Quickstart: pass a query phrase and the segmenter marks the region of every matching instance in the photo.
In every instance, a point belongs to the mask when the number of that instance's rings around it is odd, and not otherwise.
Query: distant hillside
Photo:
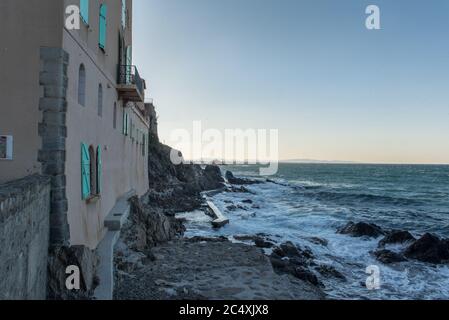
[[[329,164],[355,164],[358,162],[348,161],[328,160],[323,160],[305,159],[291,159],[287,160],[281,160],[278,162],[283,163],[308,163]]]

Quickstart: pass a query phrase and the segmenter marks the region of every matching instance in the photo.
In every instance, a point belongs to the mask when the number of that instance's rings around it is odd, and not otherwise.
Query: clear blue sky
[[[168,143],[171,130],[178,128],[191,129],[193,120],[201,120],[205,128],[267,128],[280,129],[280,159],[305,158],[328,160],[348,160],[366,162],[433,163],[449,163],[449,1],[445,0],[345,0],[134,0],[134,62],[147,80],[149,89],[146,94],[154,98],[159,113],[161,139]],[[365,8],[370,4],[379,5],[381,12],[381,30],[371,32],[365,28]]]

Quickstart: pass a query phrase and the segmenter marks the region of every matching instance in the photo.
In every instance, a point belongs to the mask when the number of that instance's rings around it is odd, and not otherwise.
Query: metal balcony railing
[[[137,68],[133,65],[119,65],[118,76],[118,84],[121,85],[134,85],[136,86],[139,93],[143,98],[144,95],[144,82],[142,78],[140,76]]]

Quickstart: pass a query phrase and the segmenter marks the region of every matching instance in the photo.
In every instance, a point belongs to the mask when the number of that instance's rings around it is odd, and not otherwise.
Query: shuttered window
[[[143,134],[142,139],[142,156],[145,156],[146,152],[146,145],[147,141],[146,134]]]
[[[98,146],[97,149],[97,161],[96,166],[97,164],[97,171],[96,169],[97,175],[97,185],[96,183],[97,189],[97,195],[101,194],[102,178],[102,165],[101,150],[101,146]]]
[[[81,64],[79,68],[78,87],[78,103],[83,106],[85,106],[86,98],[86,72],[85,68],[83,64]]]
[[[106,43],[107,27],[107,5],[103,3],[100,7],[99,26],[99,47],[104,50],[105,50]]]
[[[81,179],[82,195],[82,199],[85,200],[89,198],[91,194],[91,189],[90,187],[91,183],[90,178],[91,180],[90,173],[90,162],[89,147],[86,145],[82,143],[81,146]]]
[[[98,111],[98,116],[101,117],[102,117],[103,113],[103,88],[101,84],[99,84],[98,89],[98,107],[97,105]]]
[[[124,30],[126,27],[126,22],[127,16],[126,11],[127,13],[126,8],[126,0],[122,0],[121,3],[122,1],[122,26]]]
[[[128,114],[124,111],[123,116],[123,134],[127,136],[129,135],[129,118]]]
[[[89,23],[89,0],[80,0],[80,15],[82,20],[87,24]]]

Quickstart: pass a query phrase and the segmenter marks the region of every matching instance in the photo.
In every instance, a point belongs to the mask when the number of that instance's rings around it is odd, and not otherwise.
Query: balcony
[[[118,70],[118,82],[117,89],[119,97],[126,102],[130,101],[133,102],[144,102],[145,96],[145,82],[140,76],[138,71],[136,67],[132,65],[119,65]]]

